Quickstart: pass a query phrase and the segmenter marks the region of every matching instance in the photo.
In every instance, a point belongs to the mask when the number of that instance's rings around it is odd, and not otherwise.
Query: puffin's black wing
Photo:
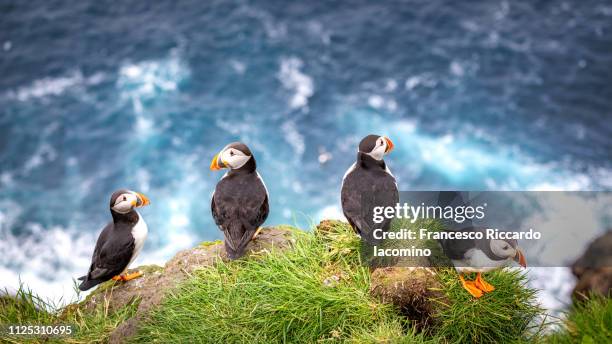
[[[92,264],[93,262],[95,257],[97,257],[102,247],[107,240],[107,238],[113,227],[113,223],[111,222],[104,227],[97,240],[92,258]],[[82,281],[87,279],[92,266],[90,266],[90,270],[87,275],[82,276],[77,279]]]
[[[253,217],[253,221],[251,221],[251,225],[256,228],[257,228],[265,222],[269,213],[269,208],[268,197],[267,192],[264,201],[261,205],[258,211],[256,211]]]
[[[363,237],[368,243],[374,244],[378,241],[373,238],[373,230],[379,228],[388,231],[391,220],[385,219],[380,223],[374,223],[373,218],[373,209],[378,206],[395,206],[399,201],[399,194],[395,179],[391,174],[382,170],[363,169],[358,167],[347,174],[343,182],[341,193],[341,201],[343,212],[345,216],[355,231]]]
[[[92,261],[88,273],[79,287],[80,290],[87,290],[98,284],[108,280],[121,273],[127,266],[132,257],[134,249],[134,239],[129,228],[117,228],[114,226],[122,226],[110,222],[103,230],[99,237],[92,257]]]
[[[269,207],[267,193],[259,208],[255,207],[245,207],[242,212],[231,207],[232,203],[222,202],[219,205],[215,200],[215,195],[213,194],[211,205],[211,212],[216,225],[223,231],[225,231],[224,227],[231,221],[234,215],[238,215],[238,217],[243,218],[248,222],[251,227],[258,227],[265,222],[269,213]]]
[[[212,198],[211,207],[212,212],[215,222],[224,233],[225,237],[225,246],[229,257],[233,259],[237,258],[243,255],[247,244],[252,238],[259,226],[263,224],[267,217],[269,212],[268,196],[265,187],[262,182],[256,174],[227,176],[218,183]]]

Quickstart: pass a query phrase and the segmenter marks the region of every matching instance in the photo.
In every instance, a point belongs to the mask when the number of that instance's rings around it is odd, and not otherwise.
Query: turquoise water
[[[305,226],[324,217],[339,217],[339,193],[341,178],[354,159],[358,139],[372,132],[391,136],[397,148],[387,160],[402,190],[462,189],[493,190],[563,189],[568,190],[608,190],[612,189],[612,6],[604,1],[566,2],[484,1],[467,4],[448,1],[426,2],[371,1],[299,3],[280,1],[188,1],[160,4],[136,2],[30,2],[6,1],[0,4],[0,272],[6,282],[20,275],[34,285],[62,284],[86,268],[97,232],[109,218],[107,202],[112,191],[123,186],[146,193],[153,203],[142,211],[151,230],[141,261],[162,261],[195,242],[222,238],[210,215],[210,194],[221,175],[208,170],[211,157],[228,142],[239,140],[251,146],[270,192],[271,208],[268,224],[290,223]]]

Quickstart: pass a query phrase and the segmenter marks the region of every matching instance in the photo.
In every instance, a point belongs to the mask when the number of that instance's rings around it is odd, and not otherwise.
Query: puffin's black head
[[[111,197],[110,202],[110,207],[113,212],[120,214],[126,214],[130,212],[135,208],[145,206],[150,204],[149,200],[147,197],[140,193],[125,189],[121,189],[114,192]]]
[[[367,154],[376,160],[382,160],[384,155],[392,151],[394,147],[392,141],[388,138],[383,136],[375,135],[368,135],[362,139],[359,145],[359,152]]]
[[[518,262],[521,266],[526,267],[526,260],[522,252],[518,247],[518,243],[517,240],[511,239],[505,239],[501,240],[497,239],[491,239],[490,242],[490,247],[493,254],[497,257],[503,259],[513,259]]]
[[[244,144],[240,142],[233,142],[224,147],[218,154],[214,156],[211,162],[210,167],[211,170],[219,170],[225,168],[232,170],[245,169],[255,169],[255,161],[249,148]]]

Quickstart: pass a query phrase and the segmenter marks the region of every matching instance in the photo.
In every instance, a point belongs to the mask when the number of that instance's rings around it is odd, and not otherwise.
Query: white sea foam
[[[346,219],[342,211],[338,205],[328,205],[319,211],[315,220],[318,221],[326,219],[328,220],[332,219],[333,220],[339,220],[346,221]]]
[[[177,91],[179,86],[190,74],[190,70],[186,64],[182,61],[177,50],[172,50],[168,58],[157,60],[143,61],[136,63],[126,63],[119,68],[116,86],[122,99],[131,102],[136,119],[136,123],[135,128],[140,137],[146,137],[153,132],[156,127],[155,119],[151,114],[146,111],[147,104],[163,94],[173,93]]]
[[[246,64],[240,61],[236,60],[230,60],[230,65],[235,72],[240,75],[243,75],[245,72],[247,68]]]
[[[60,226],[44,227],[38,223],[26,222],[23,226],[17,222],[23,214],[23,210],[19,203],[4,198],[0,203],[0,289],[6,288],[11,292],[15,291],[22,283],[44,298],[48,298],[54,301],[69,302],[75,300],[74,280],[87,272],[97,236],[105,223],[91,223],[79,228],[71,226],[65,228]],[[158,264],[162,265],[178,251],[193,246],[197,240],[189,228],[188,199],[181,200],[179,191],[175,191],[169,199],[181,201],[176,206],[162,207],[166,212],[163,217],[162,223],[152,227],[149,222],[151,238],[138,258],[132,265],[133,267],[145,264]],[[147,178],[145,170],[138,170],[141,191],[146,191]],[[161,237],[164,245],[160,247],[153,247],[156,237]],[[20,235],[13,232],[17,225],[22,229]],[[187,185],[181,189],[186,195],[190,193]]]
[[[60,300],[69,301],[74,298],[73,279],[86,273],[95,240],[93,234],[59,227],[43,228],[37,224],[29,224],[27,229],[30,235],[24,236],[17,236],[12,234],[0,215],[0,257],[4,257],[0,261],[0,288],[6,288],[10,291],[14,291],[22,283],[43,297],[52,299],[56,301]]]
[[[449,67],[451,73],[455,76],[460,77],[464,75],[465,73],[465,69],[463,65],[460,62],[456,61],[452,61]]]
[[[430,73],[422,73],[424,74],[415,75],[410,77],[406,80],[405,85],[406,90],[412,90],[419,86],[431,88],[435,87],[438,83],[438,80]]]
[[[421,78],[418,76],[412,76],[408,78],[405,83],[405,87],[407,90],[411,90],[418,86],[421,82]]]
[[[390,131],[389,135],[402,138],[396,144],[406,146],[405,151],[413,156],[412,165],[420,164],[427,168],[435,170],[451,180],[459,182],[466,179],[481,176],[486,182],[487,189],[498,190],[523,190],[542,191],[563,190],[567,191],[578,190],[598,190],[600,186],[600,178],[594,178],[596,174],[588,175],[566,171],[560,164],[550,163],[540,163],[533,161],[527,156],[518,152],[512,147],[499,147],[495,150],[489,150],[479,144],[464,137],[456,137],[450,133],[439,137],[422,133],[415,127],[413,121],[406,124],[401,120],[386,125],[380,131],[385,130]],[[600,176],[610,175],[611,171],[601,169],[593,172]],[[489,176],[498,174],[496,180]],[[604,176],[601,180],[608,182]]]
[[[597,11],[605,16],[612,16],[612,6],[606,5],[598,5],[596,9]]]
[[[180,60],[177,53],[171,53],[170,57],[166,59],[149,61],[144,61],[136,63],[128,63],[121,66],[118,73],[117,86],[124,96],[131,98],[152,98],[160,92],[169,92],[177,90],[179,83],[189,75],[189,70],[185,64]]]
[[[375,109],[379,110],[383,109],[388,111],[390,112],[394,112],[398,107],[397,103],[394,99],[377,95],[371,95],[368,99],[368,105]]]
[[[247,15],[260,21],[264,28],[265,32],[269,39],[274,40],[279,40],[284,38],[287,34],[287,29],[286,25],[282,22],[277,20],[269,13],[259,8],[248,5],[245,5],[239,9],[247,14]]]
[[[541,240],[529,242],[529,252],[537,252],[537,258],[541,266],[567,266],[577,259],[585,250],[587,246],[593,238],[601,234],[606,227],[605,218],[603,218],[607,213],[606,206],[612,203],[612,197],[606,194],[592,195],[587,198],[580,195],[565,193],[545,193],[537,194],[538,211],[524,219],[524,223],[527,223],[542,234],[543,238],[555,238],[555,240]]]
[[[22,283],[44,298],[59,302],[69,302],[74,300],[76,296],[73,280],[85,274],[89,266],[95,242],[99,233],[93,233],[60,227],[44,228],[34,223],[30,229],[31,234],[27,236],[16,236],[11,234],[4,224],[7,216],[0,212],[0,290],[6,288],[13,293]],[[145,249],[132,265],[134,267],[146,264],[155,264],[162,265],[178,251],[192,246],[196,241],[194,235],[185,229],[169,227],[167,234],[167,244],[160,248],[153,249],[145,242]]]
[[[285,140],[291,145],[295,152],[297,157],[300,158],[304,154],[305,150],[305,143],[303,135],[300,134],[295,123],[291,121],[286,121],[281,127],[284,134]]]
[[[73,90],[83,91],[86,86],[98,84],[103,81],[107,76],[103,73],[96,73],[86,78],[80,70],[75,70],[65,75],[58,77],[46,77],[34,81],[29,85],[20,87],[14,90],[9,90],[5,95],[10,99],[15,99],[21,101],[28,101],[33,99],[49,97],[62,95],[67,92]]]
[[[80,71],[76,71],[66,76],[51,78],[43,78],[35,81],[30,85],[18,88],[16,91],[9,91],[9,97],[22,101],[26,101],[35,98],[39,98],[49,96],[57,96],[62,94],[67,90],[80,84],[83,82],[83,76]]]
[[[530,287],[538,290],[538,300],[541,305],[555,316],[559,316],[561,311],[565,310],[571,303],[571,292],[576,280],[568,267],[536,267],[527,269],[528,283]]]
[[[43,165],[44,163],[54,161],[57,157],[57,153],[55,149],[49,144],[45,142],[39,145],[39,146],[35,152],[26,162],[24,166],[24,172],[28,173],[29,172]]]
[[[7,187],[12,185],[13,181],[13,174],[9,172],[5,171],[1,173],[0,174],[0,186]]]
[[[278,75],[277,75],[283,86],[286,89],[294,93],[289,101],[289,106],[293,109],[301,108],[306,109],[308,104],[308,100],[314,93],[314,83],[311,77],[302,72],[302,69],[304,64],[302,60],[296,57],[291,57],[287,58],[282,58]]]
[[[307,27],[308,30],[312,35],[320,38],[323,44],[328,45],[331,43],[331,33],[327,30],[324,28],[323,24],[318,21],[314,20],[312,20],[308,22]]]
[[[144,193],[147,193],[150,189],[151,175],[148,170],[147,170],[143,168],[139,168],[136,172],[136,179],[138,182],[138,190],[139,190]]]
[[[368,104],[372,107],[376,109],[381,109],[384,104],[384,98],[378,95],[373,95],[368,98]]]

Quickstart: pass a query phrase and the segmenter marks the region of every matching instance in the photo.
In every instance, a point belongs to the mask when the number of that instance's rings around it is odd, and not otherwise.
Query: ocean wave
[[[421,73],[423,74],[414,75],[407,78],[404,85],[406,90],[410,91],[420,86],[430,88],[434,88],[440,82],[433,73]]]
[[[569,171],[559,162],[538,162],[524,152],[517,151],[515,147],[496,146],[495,148],[488,147],[481,142],[472,140],[470,138],[451,134],[436,136],[422,133],[412,121],[400,120],[386,125],[385,129],[392,136],[398,137],[397,144],[409,157],[413,170],[419,174],[426,170],[433,170],[455,184],[474,187],[483,186],[490,190],[500,190],[564,191],[594,190],[603,189],[599,179],[587,174]],[[608,175],[612,172],[599,167],[596,172],[601,175]],[[605,184],[610,181],[604,178]]]
[[[384,101],[378,98],[374,104],[378,107],[375,112],[369,109],[357,108],[351,104],[343,105],[334,111],[339,114],[334,119],[334,125],[343,128],[345,133],[344,140],[339,140],[338,147],[343,151],[353,151],[351,144],[356,144],[359,137],[374,133],[390,136],[396,144],[396,149],[388,159],[392,170],[398,170],[397,179],[407,187],[455,187],[460,186],[465,189],[496,190],[501,191],[525,190],[534,191],[559,191],[610,190],[612,182],[612,170],[602,165],[582,165],[576,170],[567,159],[541,161],[513,142],[502,141],[490,133],[486,126],[481,127],[471,124],[459,124],[450,131],[440,134],[429,133],[426,129],[428,125],[414,119],[398,118],[391,112],[381,107]],[[436,118],[432,118],[433,125],[439,127]],[[398,166],[394,161],[404,162]],[[368,107],[372,105],[369,98]],[[346,143],[351,143],[347,149]]]
[[[53,121],[46,125],[39,133],[39,140],[34,151],[24,162],[20,170],[16,171],[12,171],[16,173],[15,174],[5,171],[2,178],[0,178],[0,183],[7,185],[13,181],[13,176],[18,178],[29,174],[33,171],[42,167],[46,164],[51,163],[61,158],[61,154],[55,146],[50,142],[49,138],[56,134],[61,126],[59,122]]]
[[[56,226],[47,229],[38,224],[28,224],[28,235],[13,235],[4,219],[6,214],[0,210],[0,274],[2,278],[0,282],[0,289],[6,289],[10,292],[17,290],[22,283],[44,298],[62,303],[74,301],[77,295],[74,286],[74,280],[86,273],[89,267],[98,232],[94,233]],[[192,233],[185,229],[175,228],[166,232],[167,242],[162,247],[151,248],[145,242],[145,249],[132,265],[132,267],[148,264],[157,264],[163,266],[167,260],[180,250],[192,246],[196,241]],[[169,222],[176,222],[176,216],[172,216]],[[81,293],[82,298],[88,293]]]
[[[553,266],[561,264],[568,266],[578,259],[590,244],[591,240],[601,234],[609,227],[611,219],[606,218],[609,204],[612,204],[612,197],[606,193],[584,195],[568,193],[555,193],[543,192],[536,195],[535,201],[537,205],[530,203],[525,205],[539,210],[526,216],[522,221],[542,233],[543,238],[555,238],[555,240],[548,240],[530,241],[525,243],[528,252],[537,252],[537,263],[541,266]]]
[[[120,98],[131,103],[133,112],[136,120],[135,128],[141,137],[147,137],[155,130],[156,126],[155,117],[145,110],[159,95],[177,93],[180,84],[190,76],[190,70],[187,64],[182,61],[177,49],[171,51],[168,58],[157,60],[142,61],[137,63],[125,63],[119,68],[116,86]]]
[[[296,159],[300,159],[304,153],[306,147],[303,135],[300,134],[296,125],[293,121],[287,121],[282,124],[281,128],[283,133],[284,133],[284,137],[287,143],[293,148],[296,155]]]
[[[229,61],[230,65],[235,72],[240,75],[242,75],[246,72],[247,68],[247,65],[243,62],[234,59]]]
[[[56,301],[69,301],[74,299],[75,295],[73,279],[83,275],[87,270],[95,241],[93,234],[55,226],[50,228],[44,228],[40,224],[32,223],[27,225],[27,235],[13,235],[8,224],[1,219],[7,214],[0,210],[0,265],[0,275],[3,279],[0,283],[0,288],[6,288],[10,292],[16,290],[22,283],[43,297]]]
[[[563,311],[571,304],[571,293],[576,280],[568,267],[534,267],[527,270],[528,280],[528,285],[538,291],[537,297],[540,305],[551,312],[555,316],[561,316]]]
[[[73,230],[56,226],[46,228],[37,223],[26,223],[23,234],[14,234],[13,229],[24,210],[17,202],[3,199],[0,203],[0,277],[0,288],[7,289],[11,292],[19,288],[22,283],[42,296],[57,301],[63,300],[64,302],[73,300],[75,296],[72,279],[82,275],[87,269],[95,241],[92,233]]]
[[[398,104],[394,99],[385,97],[378,95],[372,95],[368,97],[368,105],[377,110],[385,110],[389,112],[395,112],[398,108]]]
[[[119,68],[116,85],[122,96],[131,99],[149,99],[154,97],[161,92],[169,92],[176,91],[180,83],[187,78],[190,74],[189,68],[180,58],[177,52],[173,50],[168,58],[159,60],[142,61],[137,63],[126,63]]]
[[[53,161],[57,158],[58,154],[54,148],[48,143],[44,142],[40,144],[35,152],[25,163],[23,169],[26,174],[34,169],[39,167],[43,165],[44,163]]]
[[[248,5],[242,5],[239,10],[238,13],[257,19],[262,25],[266,35],[270,40],[281,40],[287,36],[287,26],[282,22],[277,21],[271,14],[257,7]]]
[[[308,100],[314,93],[314,83],[312,78],[301,71],[304,64],[302,60],[296,57],[289,57],[287,58],[282,58],[280,64],[280,68],[277,76],[284,88],[294,93],[293,94],[289,101],[290,108],[307,110]]]
[[[46,77],[34,81],[29,85],[17,88],[16,90],[9,90],[5,95],[8,99],[12,99],[24,102],[29,100],[54,96],[60,96],[70,90],[81,90],[86,86],[95,85],[104,81],[106,77],[105,73],[98,72],[86,78],[80,70],[75,70],[64,76],[56,77]]]
[[[10,172],[6,171],[2,171],[4,172],[0,173],[0,186],[7,187],[7,188],[11,186],[12,186],[14,179],[14,175]]]

